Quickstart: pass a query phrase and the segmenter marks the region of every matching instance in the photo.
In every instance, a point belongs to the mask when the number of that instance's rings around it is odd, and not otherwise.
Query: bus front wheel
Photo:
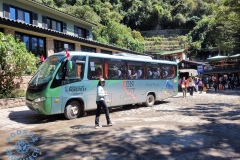
[[[70,104],[69,102],[65,108],[64,114],[67,119],[74,119],[78,117],[79,117],[79,116],[81,112],[81,108],[79,102],[74,100],[75,101],[71,101]]]
[[[146,102],[146,106],[149,107],[153,106],[155,102],[155,98],[154,95],[150,94],[148,96],[147,94]]]

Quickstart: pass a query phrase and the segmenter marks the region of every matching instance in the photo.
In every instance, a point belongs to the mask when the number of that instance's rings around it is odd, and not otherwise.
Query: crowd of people
[[[179,91],[182,91],[183,93],[183,98],[187,97],[186,96],[186,92],[190,92],[190,96],[193,96],[194,91],[195,92],[199,92],[199,94],[201,94],[204,88],[208,90],[212,88],[213,88],[215,92],[218,92],[220,90],[227,90],[225,89],[232,90],[240,90],[240,77],[233,75],[231,76],[226,75],[222,76],[204,76],[188,77],[186,80],[186,77],[183,77],[179,78],[179,82],[178,83],[179,87]]]

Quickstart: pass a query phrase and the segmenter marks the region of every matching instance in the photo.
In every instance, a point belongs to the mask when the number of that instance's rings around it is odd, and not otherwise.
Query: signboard
[[[202,65],[197,65],[197,72],[199,73],[203,73],[204,71],[204,66]]]

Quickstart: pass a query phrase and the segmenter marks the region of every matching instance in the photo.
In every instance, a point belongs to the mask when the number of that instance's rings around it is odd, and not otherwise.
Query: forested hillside
[[[187,40],[189,44],[189,49],[196,53],[203,48],[217,47],[227,53],[233,53],[239,51],[240,27],[240,0],[34,0],[38,2],[57,9],[77,17],[97,24],[99,26],[94,29],[94,40],[104,43],[113,44],[125,48],[140,52],[144,52],[144,39],[139,31],[143,31],[157,29],[190,29],[191,31],[187,36]]]

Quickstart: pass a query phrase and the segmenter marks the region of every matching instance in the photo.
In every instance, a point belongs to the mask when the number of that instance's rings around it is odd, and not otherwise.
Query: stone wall
[[[25,97],[20,97],[22,98],[12,98],[4,99],[0,99],[0,109],[3,109],[15,107],[25,106]]]
[[[145,31],[141,31],[142,36],[145,37],[160,36],[168,37],[173,36],[178,36],[187,34],[190,31],[186,29],[166,29],[164,30],[155,30]]]
[[[31,80],[32,76],[22,76],[22,82],[20,84],[20,88],[26,91],[27,90],[28,82]]]
[[[25,106],[25,97],[22,97],[18,98],[14,98],[0,99],[0,109],[10,108],[15,107]],[[23,76],[21,80],[20,79],[16,79],[16,81],[21,81],[20,86],[20,88],[26,91],[27,89],[28,83],[32,77],[33,76]]]

